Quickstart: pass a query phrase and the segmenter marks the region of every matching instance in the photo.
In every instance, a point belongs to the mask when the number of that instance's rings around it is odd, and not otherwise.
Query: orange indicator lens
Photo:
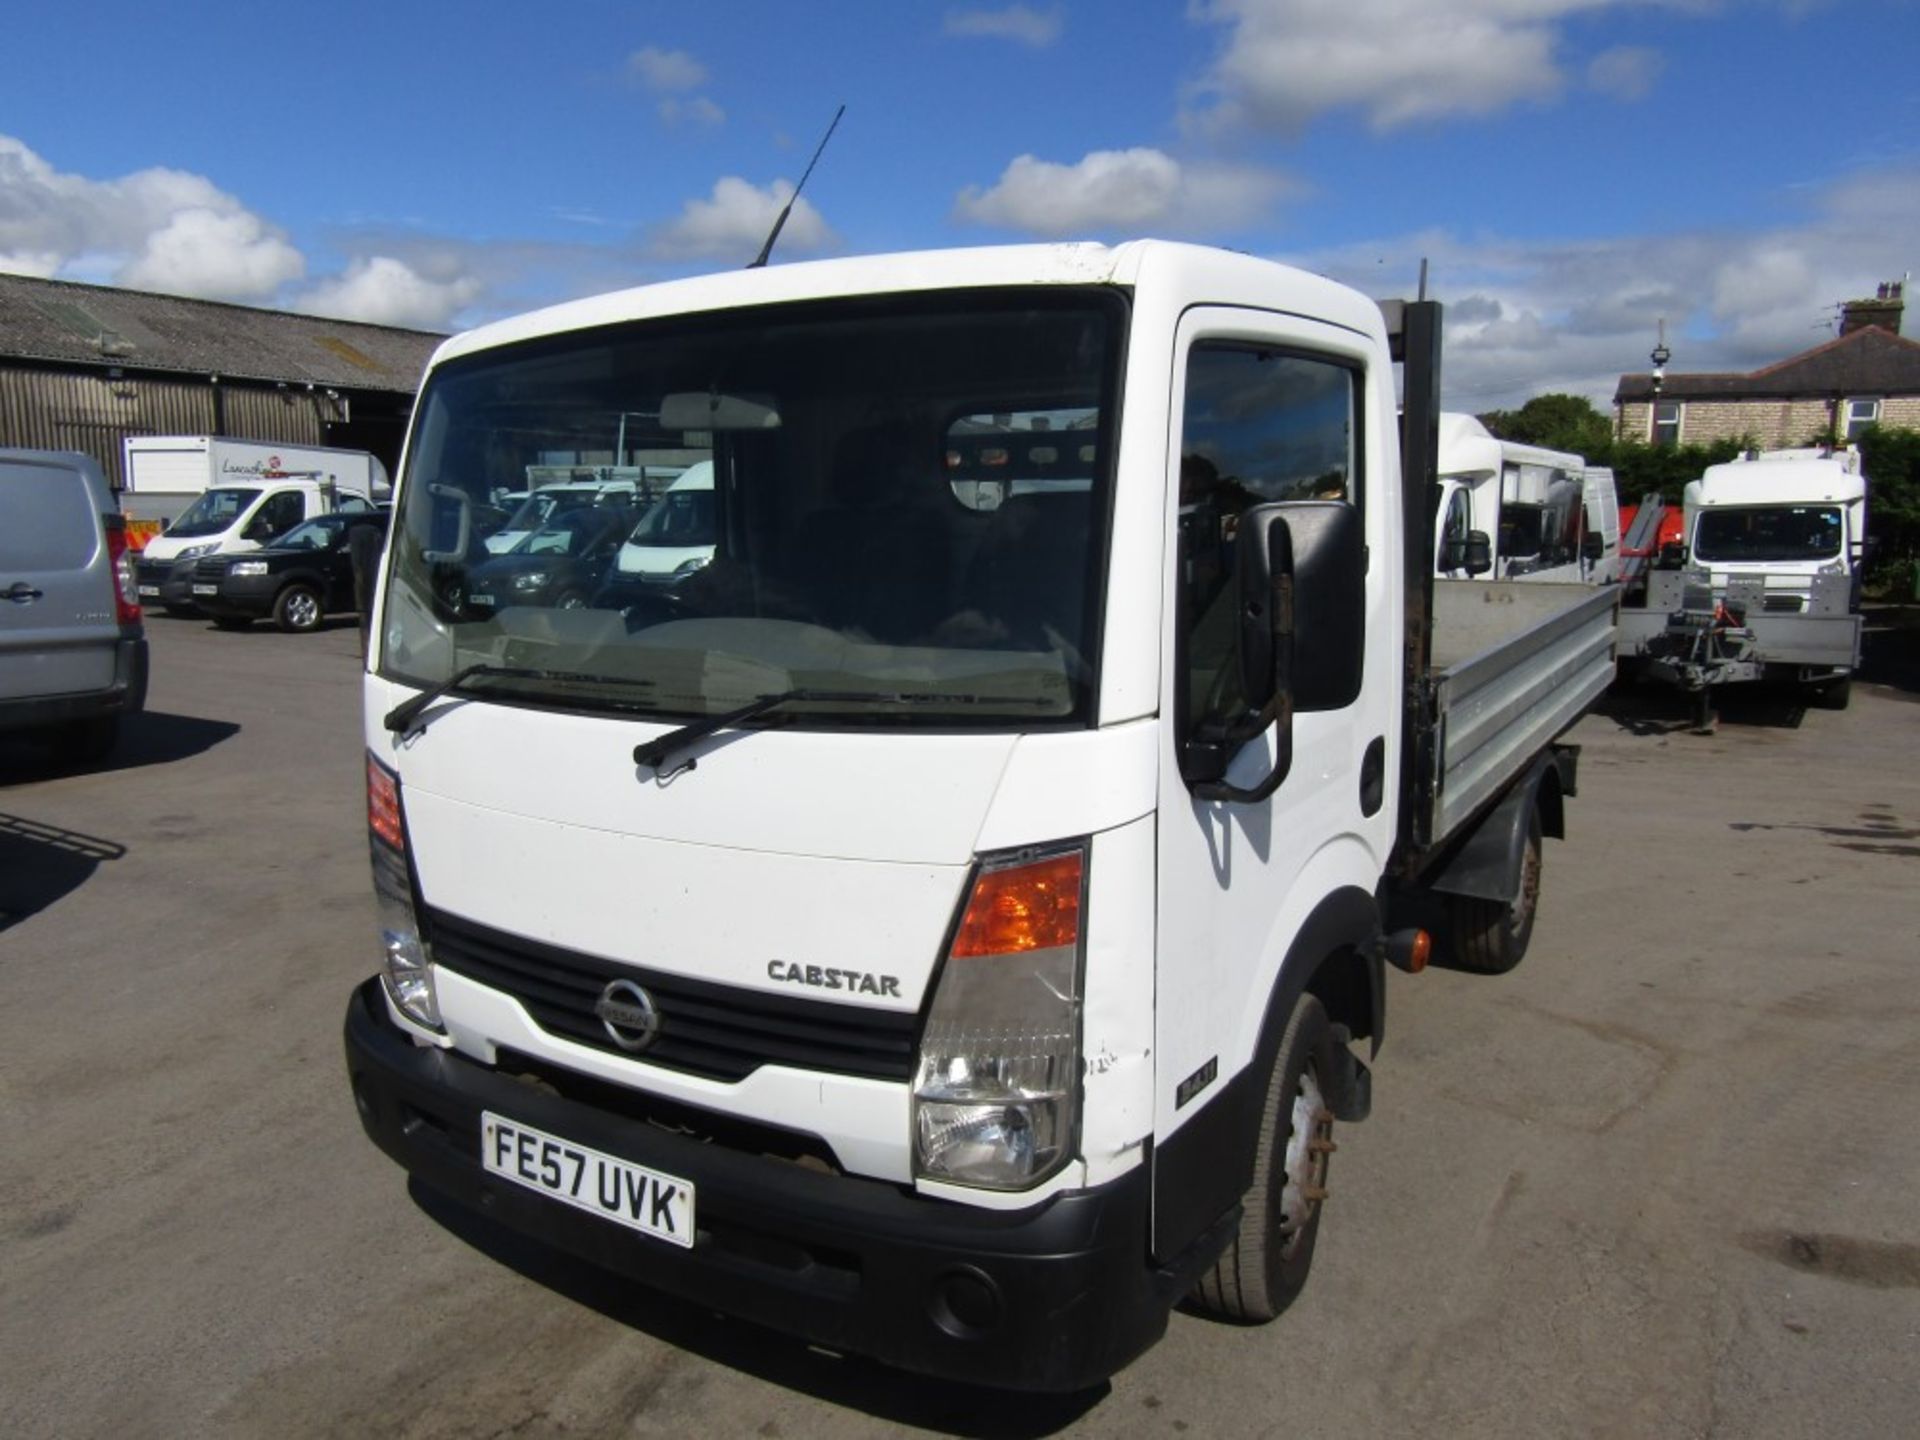
[[[376,837],[395,850],[404,850],[405,846],[397,779],[369,755],[367,759],[368,813],[369,826]]]
[[[1075,851],[1024,865],[982,872],[977,879],[950,953],[957,958],[1000,955],[1073,945],[1077,942],[1084,853]]]

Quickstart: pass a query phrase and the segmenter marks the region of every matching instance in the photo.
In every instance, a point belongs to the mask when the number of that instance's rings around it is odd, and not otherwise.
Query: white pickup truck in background
[[[1274,1318],[1305,1283],[1324,1203],[1334,1123],[1367,1115],[1391,964],[1418,971],[1432,947],[1479,971],[1510,969],[1529,945],[1547,836],[1562,834],[1577,758],[1559,739],[1612,679],[1616,586],[1436,580],[1432,548],[1441,315],[1432,302],[1381,305],[1320,277],[1222,250],[1142,241],[929,253],[750,269],[585,300],[452,338],[427,371],[403,468],[365,682],[367,789],[380,934],[344,1025],[350,1085],[367,1135],[425,1186],[614,1272],[837,1349],[999,1388],[1073,1390],[1108,1376],[1158,1337],[1179,1300],[1241,1322]],[[712,553],[686,580],[580,606],[470,606],[466,574],[487,556],[473,517],[489,498],[475,455],[565,451],[631,417],[657,429],[635,442],[710,464]]]

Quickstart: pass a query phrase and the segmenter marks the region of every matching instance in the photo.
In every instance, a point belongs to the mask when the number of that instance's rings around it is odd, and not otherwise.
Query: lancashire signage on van
[[[220,456],[220,474],[222,479],[237,478],[265,480],[311,479],[317,481],[325,477],[323,471],[317,467],[297,470],[285,469],[281,455],[274,454],[262,459],[242,460],[230,455]]]

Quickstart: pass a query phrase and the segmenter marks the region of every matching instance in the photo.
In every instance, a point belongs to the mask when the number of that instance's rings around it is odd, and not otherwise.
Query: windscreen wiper
[[[635,747],[632,757],[637,765],[649,768],[664,776],[696,768],[697,761],[691,760],[669,771],[665,762],[692,742],[791,703],[813,702],[894,705],[937,704],[960,705],[999,704],[1014,705],[1050,703],[1042,699],[935,692],[889,692],[794,689],[764,695],[731,711],[706,716]]]
[[[655,682],[650,680],[544,668],[510,667],[481,662],[461,668],[442,681],[392,708],[383,718],[383,726],[403,738],[414,731],[423,712],[436,700],[461,689],[472,679],[480,676],[562,682],[607,684],[651,689]]]

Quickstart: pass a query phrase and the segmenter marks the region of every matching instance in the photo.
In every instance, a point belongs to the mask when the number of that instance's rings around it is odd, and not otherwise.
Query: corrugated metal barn
[[[205,435],[370,450],[395,472],[406,423],[426,362],[442,335],[72,282],[0,274],[0,445],[76,450],[95,456],[117,487],[122,483],[121,441],[133,434]]]

